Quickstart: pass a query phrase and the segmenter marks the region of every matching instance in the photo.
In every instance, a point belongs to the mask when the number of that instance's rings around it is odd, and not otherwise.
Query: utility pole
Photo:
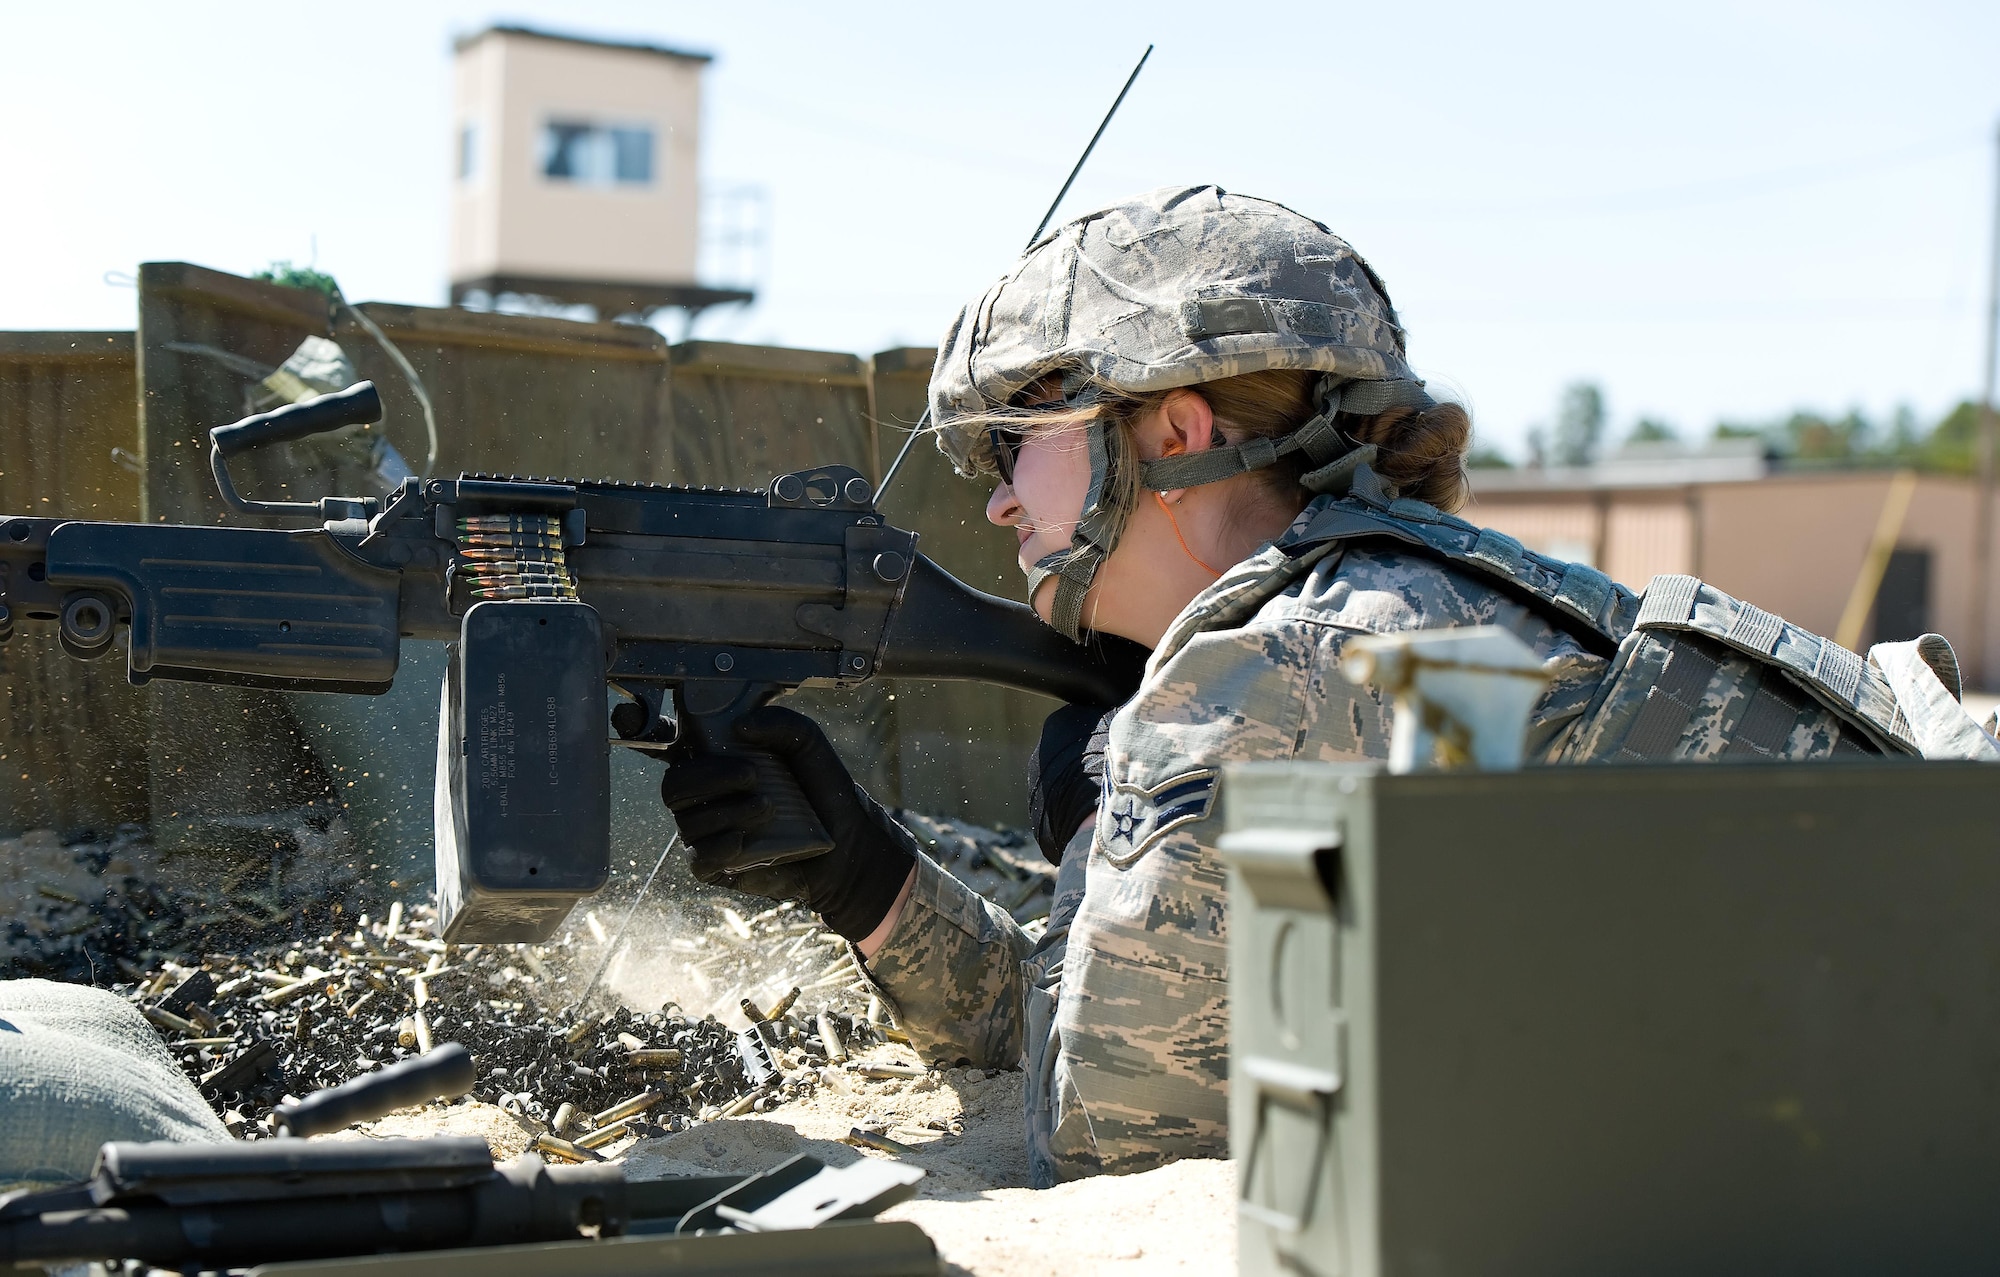
[[[1996,161],[1994,179],[1994,220],[1990,267],[1988,308],[1984,352],[1984,373],[1978,444],[1978,487],[1975,522],[1973,613],[1971,629],[1974,660],[1981,686],[1989,690],[1996,685],[1992,666],[1987,659],[1993,549],[1993,511],[1995,495],[1996,424],[1996,351],[2000,351],[2000,127],[1996,127]]]

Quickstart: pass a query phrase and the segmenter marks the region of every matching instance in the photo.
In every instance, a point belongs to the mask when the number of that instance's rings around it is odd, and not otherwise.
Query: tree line
[[[1981,407],[1968,399],[1935,421],[1923,423],[1907,405],[1880,420],[1856,409],[1839,416],[1799,409],[1783,418],[1761,422],[1723,421],[1708,436],[1715,440],[1759,439],[1767,456],[1790,467],[1903,467],[1939,473],[1971,474],[1976,470]],[[1605,455],[1610,439],[1605,397],[1600,385],[1585,381],[1569,384],[1561,394],[1554,419],[1529,430],[1527,466],[1586,466]],[[1699,448],[1671,423],[1642,417],[1614,445],[1677,443]],[[1476,468],[1513,468],[1516,463],[1495,448],[1476,442],[1467,463]]]

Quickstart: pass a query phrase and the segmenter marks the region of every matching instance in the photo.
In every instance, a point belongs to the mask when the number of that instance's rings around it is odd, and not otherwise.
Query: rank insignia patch
[[[1169,833],[1183,826],[1207,818],[1213,808],[1219,772],[1211,767],[1176,775],[1148,789],[1121,782],[1112,787],[1099,827],[1105,859],[1122,868],[1132,863]]]

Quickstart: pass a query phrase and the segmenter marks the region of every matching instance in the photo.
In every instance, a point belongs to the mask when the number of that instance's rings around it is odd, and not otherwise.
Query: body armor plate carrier
[[[1507,535],[1475,526],[1416,500],[1386,498],[1372,472],[1362,469],[1348,494],[1322,510],[1286,551],[1290,559],[1274,576],[1289,582],[1327,555],[1359,540],[1391,540],[1468,571],[1556,623],[1610,662],[1602,685],[1553,762],[1793,759],[1879,755],[2000,759],[2000,746],[1958,705],[1958,672],[1948,644],[1938,636],[1874,647],[1868,659],[1686,575],[1659,575],[1637,596],[1596,569],[1535,554]]]

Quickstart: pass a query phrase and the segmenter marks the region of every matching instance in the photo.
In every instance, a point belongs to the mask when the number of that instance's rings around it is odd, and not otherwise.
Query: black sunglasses
[[[987,432],[995,466],[1003,483],[1012,487],[1015,481],[1015,464],[1018,452],[1024,440],[1023,431],[989,426]]]

